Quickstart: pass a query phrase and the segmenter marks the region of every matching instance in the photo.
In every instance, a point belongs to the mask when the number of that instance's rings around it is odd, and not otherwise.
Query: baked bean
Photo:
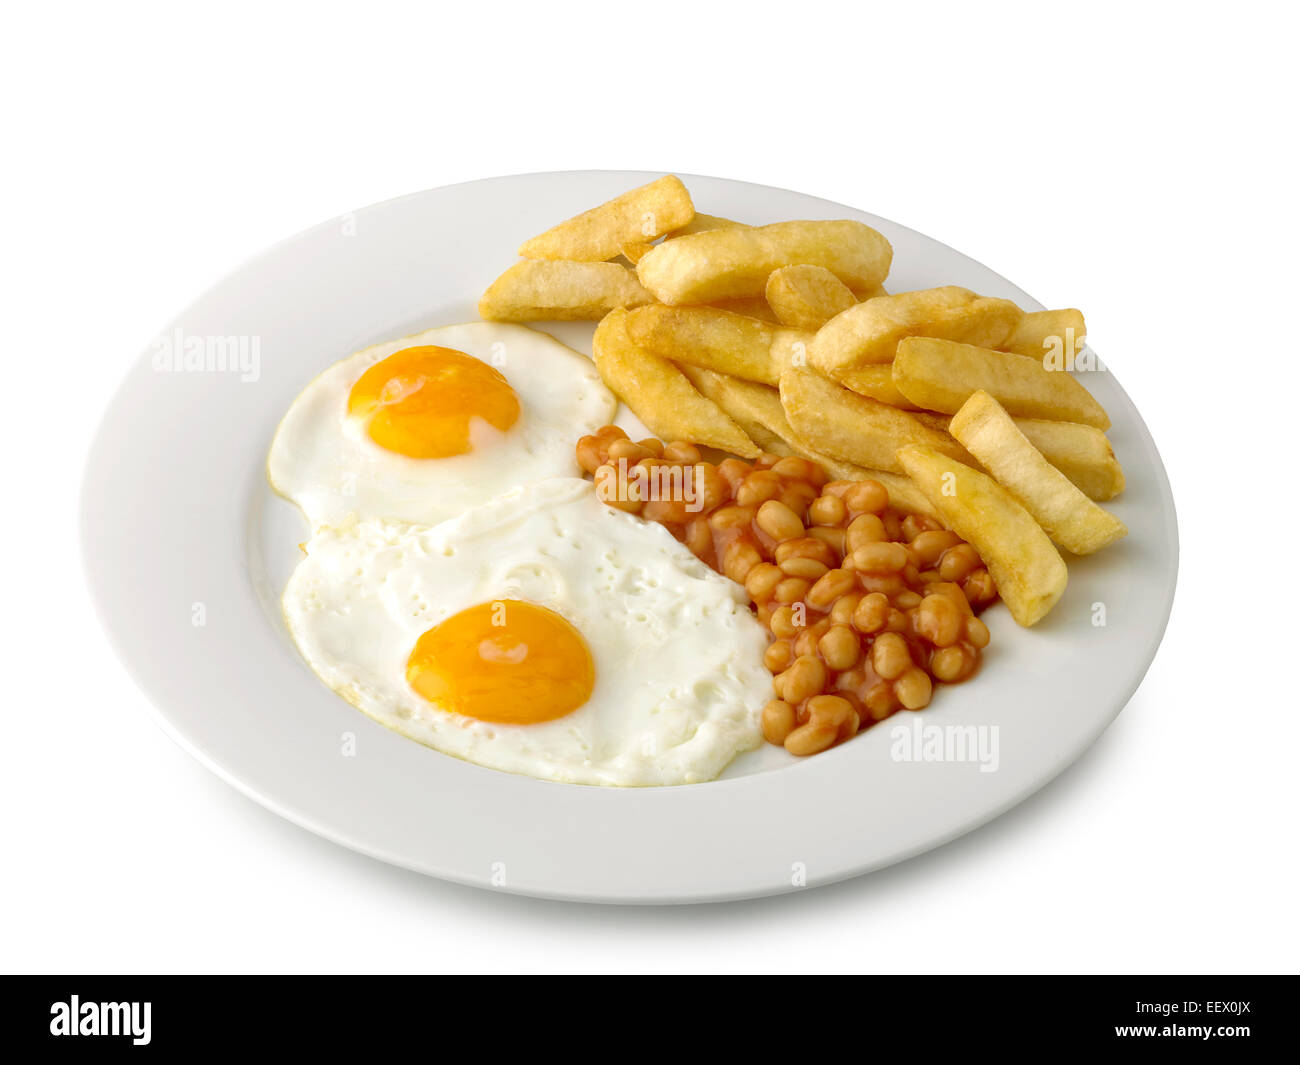
[[[682,464],[691,465],[701,462],[701,455],[697,447],[686,441],[672,441],[665,446],[662,453],[662,457],[672,462]]]
[[[788,576],[801,578],[813,583],[830,569],[825,564],[813,559],[796,557],[788,559],[781,563],[779,569]]]
[[[965,619],[961,611],[956,607],[948,596],[940,594],[930,594],[923,599],[917,609],[916,626],[917,633],[938,648],[948,647],[958,642],[965,630]]]
[[[893,632],[885,632],[877,636],[871,648],[871,660],[873,668],[878,675],[887,680],[894,680],[903,675],[913,664],[907,644],[900,634]]]
[[[738,458],[727,458],[717,466],[717,470],[729,487],[730,491],[734,495],[736,489],[739,485],[750,472],[752,468],[749,464]]]
[[[756,470],[745,477],[736,490],[736,502],[741,505],[755,508],[767,501],[776,499],[782,489],[782,483],[777,474],[770,470]]]
[[[820,659],[810,654],[799,656],[782,674],[784,698],[789,702],[796,705],[821,692],[826,685],[826,666]]]
[[[962,588],[971,604],[982,606],[992,602],[997,595],[995,583],[987,569],[978,569],[969,575],[962,583]]]
[[[818,650],[829,668],[838,672],[852,669],[860,659],[861,647],[858,635],[848,624],[837,624],[831,626],[818,642]]]
[[[638,442],[640,446],[646,449],[655,457],[663,457],[665,448],[663,442],[656,438],[650,437]]]
[[[987,646],[990,640],[990,634],[987,625],[978,618],[973,616],[965,618],[965,632],[966,640],[977,649],[982,649]]]
[[[974,548],[965,543],[959,543],[945,550],[938,563],[938,570],[944,581],[960,581],[980,566],[980,559]]]
[[[784,742],[784,747],[790,754],[803,757],[821,752],[834,744],[838,735],[838,729],[808,722],[789,733]]]
[[[847,508],[842,499],[832,495],[822,495],[813,501],[809,508],[809,519],[813,524],[821,526],[837,526],[843,524],[847,515]]]
[[[723,553],[722,566],[725,575],[738,583],[743,583],[751,570],[763,560],[757,547],[752,543],[743,539],[738,539],[729,544]]]
[[[796,623],[793,609],[787,605],[781,605],[773,611],[769,621],[769,627],[774,635],[780,638],[788,638],[792,639],[798,635],[802,627]]]
[[[838,527],[826,527],[816,526],[808,529],[808,537],[820,540],[831,548],[836,557],[836,562],[844,554],[846,533],[845,529]]]
[[[649,500],[643,506],[642,515],[646,520],[666,525],[681,525],[688,521],[690,516],[687,510],[685,501],[680,499]]]
[[[628,499],[628,486],[619,479],[617,470],[608,464],[600,466],[595,472],[593,478],[599,500],[614,508],[629,513],[639,513],[643,504],[638,500]]]
[[[880,542],[867,544],[852,551],[850,558],[854,568],[869,574],[894,574],[902,570],[907,564],[907,554],[902,544],[895,542]]]
[[[902,526],[903,535],[909,542],[914,540],[921,532],[938,530],[942,527],[937,521],[927,516],[913,513],[908,515],[903,519]]]
[[[899,705],[895,696],[892,684],[885,681],[879,681],[868,689],[862,696],[861,700],[865,711],[876,722],[884,719],[897,710]]]
[[[576,447],[576,455],[578,463],[586,473],[594,473],[603,463],[604,459],[601,453],[601,443],[595,436],[588,435],[581,438]]]
[[[684,544],[698,557],[706,559],[712,554],[713,548],[712,534],[706,518],[698,517],[691,520],[686,526]]]
[[[848,509],[856,514],[869,513],[881,513],[889,506],[888,492],[878,481],[867,479],[852,484],[843,494],[844,501]]]
[[[910,625],[907,613],[891,607],[885,627],[887,632],[902,633],[909,631]]]
[[[755,521],[760,529],[775,541],[782,542],[802,537],[804,533],[804,526],[798,515],[785,504],[773,498],[769,497],[758,509]],[[748,482],[748,478],[746,484],[742,486],[742,494]]]
[[[783,571],[778,567],[770,563],[760,563],[752,568],[746,577],[745,583],[746,591],[750,598],[757,603],[762,603],[772,598],[778,584],[784,577]]]
[[[779,498],[797,514],[804,514],[808,508],[818,495],[817,489],[807,482],[798,481],[794,482],[787,482],[783,488]]]
[[[630,465],[634,465],[642,459],[654,457],[651,451],[639,444],[627,439],[620,439],[612,442],[608,449],[608,459],[614,462],[625,459]]]
[[[777,463],[783,456],[767,452],[762,452],[754,461],[754,469],[769,469]]]
[[[845,569],[831,569],[826,573],[808,590],[805,598],[809,606],[818,610],[827,610],[840,597],[856,587],[856,577],[853,572]]]
[[[850,591],[838,598],[832,606],[830,613],[830,620],[835,624],[850,624],[859,604],[864,597],[860,591]]]
[[[910,612],[916,609],[922,603],[923,597],[919,594],[908,589],[898,593],[895,597],[894,601],[896,608],[906,612]]]
[[[692,498],[690,502],[699,508],[699,513],[706,513],[715,509],[728,498],[729,490],[727,483],[718,472],[716,467],[705,463],[699,463],[692,467],[691,482]]]
[[[834,564],[835,560],[828,545],[814,537],[804,537],[787,541],[777,545],[774,551],[774,559],[778,565],[790,558],[798,557],[811,558],[830,566]]]
[[[820,466],[801,457],[791,456],[781,458],[773,467],[773,471],[782,477],[811,482],[818,478],[823,484],[825,478]]]
[[[837,732],[842,729],[854,712],[852,705],[843,697],[836,695],[818,695],[808,700],[807,707],[810,722],[835,728]]]
[[[847,526],[845,539],[846,551],[850,552],[866,545],[883,541],[886,537],[884,525],[879,516],[874,514],[864,514],[857,517]]]
[[[789,703],[779,700],[772,700],[764,706],[761,717],[761,725],[764,737],[770,743],[782,746],[796,726],[796,711]]]
[[[816,632],[811,628],[804,628],[795,639],[793,646],[795,657],[810,656],[816,654],[821,633]]]
[[[963,646],[959,644],[937,650],[931,658],[930,671],[937,680],[949,683],[956,682],[964,678],[973,666],[973,661]]]
[[[863,596],[854,612],[852,620],[853,626],[858,632],[869,635],[882,631],[888,622],[890,611],[890,605],[888,597],[878,591]]]
[[[921,668],[914,666],[895,681],[894,690],[896,697],[903,707],[909,710],[918,710],[928,705],[932,696],[932,684],[930,676]]]
[[[611,424],[600,428],[595,435],[605,446],[617,439],[627,439],[627,433],[621,428],[615,425]]]
[[[735,505],[728,505],[719,508],[710,515],[708,520],[711,528],[716,531],[723,531],[733,529],[748,529],[754,517],[754,508]]]
[[[774,674],[782,672],[789,667],[795,657],[791,641],[787,639],[775,639],[768,647],[765,652],[764,661],[766,668]]]
[[[927,530],[919,533],[911,542],[911,546],[920,561],[926,565],[934,565],[948,548],[960,543],[960,539],[956,534],[946,530]]]
[[[775,586],[774,597],[779,603],[792,604],[803,600],[808,593],[810,588],[809,581],[800,578],[785,577]]]

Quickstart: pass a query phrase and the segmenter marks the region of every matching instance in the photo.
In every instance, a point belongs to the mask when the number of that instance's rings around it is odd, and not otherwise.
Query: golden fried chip
[[[637,346],[662,357],[768,384],[775,384],[780,378],[772,359],[773,328],[758,319],[704,306],[677,307],[649,304],[629,313],[626,326],[629,337]]]
[[[1057,545],[1077,555],[1088,555],[1127,535],[1125,525],[1082,493],[1033,446],[1002,406],[982,389],[974,393],[950,421],[949,432],[1030,512]]]
[[[815,334],[810,331],[785,328],[774,328],[770,351],[772,363],[779,374],[790,368],[801,368],[808,365],[808,347]]]
[[[965,451],[947,434],[932,429],[909,413],[850,391],[812,368],[792,368],[781,375],[779,384],[781,400],[789,422],[800,438],[819,451],[855,465],[898,473],[906,472],[896,459],[899,448],[914,444],[929,447],[956,458],[968,458]]]
[[[899,392],[893,381],[891,363],[883,363],[840,372],[834,376],[838,382],[853,391],[904,410],[916,411],[917,407]]]
[[[1106,436],[1097,428],[1079,423],[1036,419],[1014,418],[1015,424],[1035,448],[1089,498],[1098,501],[1106,501],[1120,494],[1125,488],[1124,473]]]
[[[690,222],[668,234],[668,240],[697,233],[721,229],[741,229],[752,228],[746,224],[726,218],[697,212]]]
[[[1099,403],[1076,378],[1063,370],[1047,370],[1040,359],[947,340],[910,336],[899,343],[893,366],[893,380],[900,392],[920,408],[954,414],[976,390],[984,389],[1015,416],[1079,422],[1105,430],[1111,421]]]
[[[770,274],[765,287],[766,301],[781,322],[790,327],[807,330],[817,330],[831,318],[858,302],[853,292],[830,271],[822,267],[803,264],[781,267]]]
[[[899,451],[898,459],[910,477],[940,513],[952,531],[971,544],[981,556],[1013,617],[1020,625],[1030,627],[1042,619],[1059,600],[1069,580],[1066,565],[1050,539],[1026,509],[1009,492],[989,476],[938,451],[922,447],[906,447]]]
[[[633,272],[616,263],[524,260],[507,269],[487,290],[479,301],[479,314],[482,319],[514,322],[576,320],[598,320],[614,308],[639,306],[653,299],[642,287]]]
[[[759,449],[738,425],[711,400],[700,394],[672,362],[641,349],[631,342],[626,330],[627,311],[621,309],[610,312],[599,324],[593,338],[593,354],[596,365],[608,387],[635,413],[653,434],[666,441],[682,440],[713,447],[747,458],[757,457]]]
[[[1076,309],[1061,309],[1026,313],[1008,337],[1000,343],[989,345],[1007,351],[1040,358],[1056,349],[1073,356],[1080,350],[1086,337],[1086,327],[1083,313]]]
[[[555,260],[604,261],[617,256],[625,245],[650,242],[659,236],[688,224],[695,214],[689,193],[678,177],[669,175],[643,186],[634,189],[562,223],[524,243],[518,251],[526,259]]]
[[[654,245],[649,242],[639,242],[626,244],[621,247],[621,253],[626,260],[634,265],[640,261],[649,251]]]
[[[763,452],[785,456],[796,454],[795,450],[773,424],[775,413],[781,422],[785,421],[778,393],[775,388],[709,369],[683,364],[679,368],[701,394],[713,401],[739,425]]]
[[[763,297],[741,297],[729,299],[711,301],[707,306],[758,319],[771,325],[777,325],[781,323]]]
[[[791,264],[821,265],[850,287],[867,290],[881,283],[887,275],[893,250],[884,236],[863,223],[851,220],[833,221],[792,221],[757,227],[731,227],[674,237],[656,246],[637,266],[641,282],[664,304],[702,304],[723,298],[761,295],[772,271]]]
[[[823,325],[810,351],[813,365],[836,378],[845,372],[891,361],[901,339],[913,336],[933,336],[992,346],[1006,337],[1023,313],[1011,301],[982,297],[964,288],[949,286],[876,297],[850,307]]]

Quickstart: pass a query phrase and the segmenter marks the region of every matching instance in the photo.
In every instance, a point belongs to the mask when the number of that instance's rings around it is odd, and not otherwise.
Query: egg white
[[[767,640],[740,587],[703,564],[663,528],[605,506],[585,479],[561,478],[522,487],[432,529],[375,519],[317,530],[282,599],[288,628],[309,665],[327,685],[379,722],[436,750],[485,766],[554,781],[623,786],[684,784],[714,779],[737,754],[760,744],[760,710],[770,695],[770,676],[762,663]],[[406,659],[423,632],[471,605],[518,598],[552,609],[578,628],[592,652],[597,677],[589,702],[569,715],[549,722],[515,725],[485,722],[441,709],[417,694],[406,681]]]
[[[273,489],[299,506],[313,528],[343,522],[351,516],[381,518],[430,525],[457,515],[518,485],[581,473],[573,453],[576,439],[612,421],[618,404],[590,360],[546,335],[519,325],[482,322],[442,327],[367,348],[327,368],[297,397],[278,428],[268,457],[268,476]],[[464,455],[423,460],[388,451],[371,440],[361,421],[346,414],[351,387],[372,365],[401,350],[425,344],[459,350],[494,366],[504,375],[521,403],[519,419],[504,433],[480,419],[471,420],[471,451]]]

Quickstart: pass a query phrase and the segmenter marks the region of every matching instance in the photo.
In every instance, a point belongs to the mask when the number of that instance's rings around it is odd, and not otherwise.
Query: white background
[[[1296,845],[1300,590],[1296,588],[1297,250],[1294,27],[1279,5],[1019,5],[789,4],[673,4],[391,5],[368,4],[30,5],[10,14],[0,75],[6,107],[4,257],[4,697],[0,965],[14,971],[572,971],[1294,971],[1297,966]],[[783,186],[852,204],[918,229],[976,257],[1052,306],[1082,306],[1093,344],[1143,412],[1171,474],[1183,538],[1180,588],[1164,646],[1129,709],[1078,764],[1028,803],[953,845],[864,879],[779,899],[724,906],[628,910],[541,902],[441,884],[350,853],[281,821],[216,780],[163,735],[107,646],[85,598],[75,524],[80,473],[93,428],[120,376],[161,325],[196,294],[270,242],[351,208],[430,186],[504,173],[579,168],[682,170]]]

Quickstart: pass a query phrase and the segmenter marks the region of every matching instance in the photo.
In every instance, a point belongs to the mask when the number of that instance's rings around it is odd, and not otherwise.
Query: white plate
[[[326,222],[265,252],[202,296],[160,335],[172,338],[245,337],[259,344],[257,373],[168,371],[156,343],[137,361],[108,409],[92,449],[83,490],[83,538],[90,588],[116,649],[176,740],[215,772],[269,809],[332,840],[386,861],[446,879],[537,896],[621,902],[678,902],[758,896],[827,883],[884,866],[943,843],[995,817],[1055,777],[1089,746],[1135,692],[1162,638],[1174,593],[1178,546],[1173,497],[1155,446],[1136,410],[1110,372],[1089,373],[1086,381],[1114,418],[1111,440],[1127,472],[1128,489],[1112,508],[1129,525],[1130,537],[1094,558],[1071,563],[1069,590],[1052,615],[1032,632],[1018,629],[1000,604],[986,614],[994,637],[978,679],[945,691],[921,715],[901,714],[837,749],[800,762],[771,746],[740,759],[719,782],[674,788],[612,789],[552,784],[469,765],[420,746],[372,722],[324,687],[298,658],[279,617],[278,598],[305,528],[295,509],[268,491],[263,465],[274,428],[295,395],[325,366],[366,345],[439,324],[475,319],[476,296],[511,261],[520,240],[657,174],[579,171],[506,177],[429,190]],[[699,209],[757,223],[794,218],[858,218],[883,231],[895,247],[891,291],[954,283],[1034,309],[1042,306],[991,270],[933,240],[862,211],[788,191],[714,178],[686,177]],[[983,772],[976,761],[901,761],[897,728],[976,726],[987,744],[998,737],[997,771]],[[561,338],[589,352],[590,325],[556,329]]]

